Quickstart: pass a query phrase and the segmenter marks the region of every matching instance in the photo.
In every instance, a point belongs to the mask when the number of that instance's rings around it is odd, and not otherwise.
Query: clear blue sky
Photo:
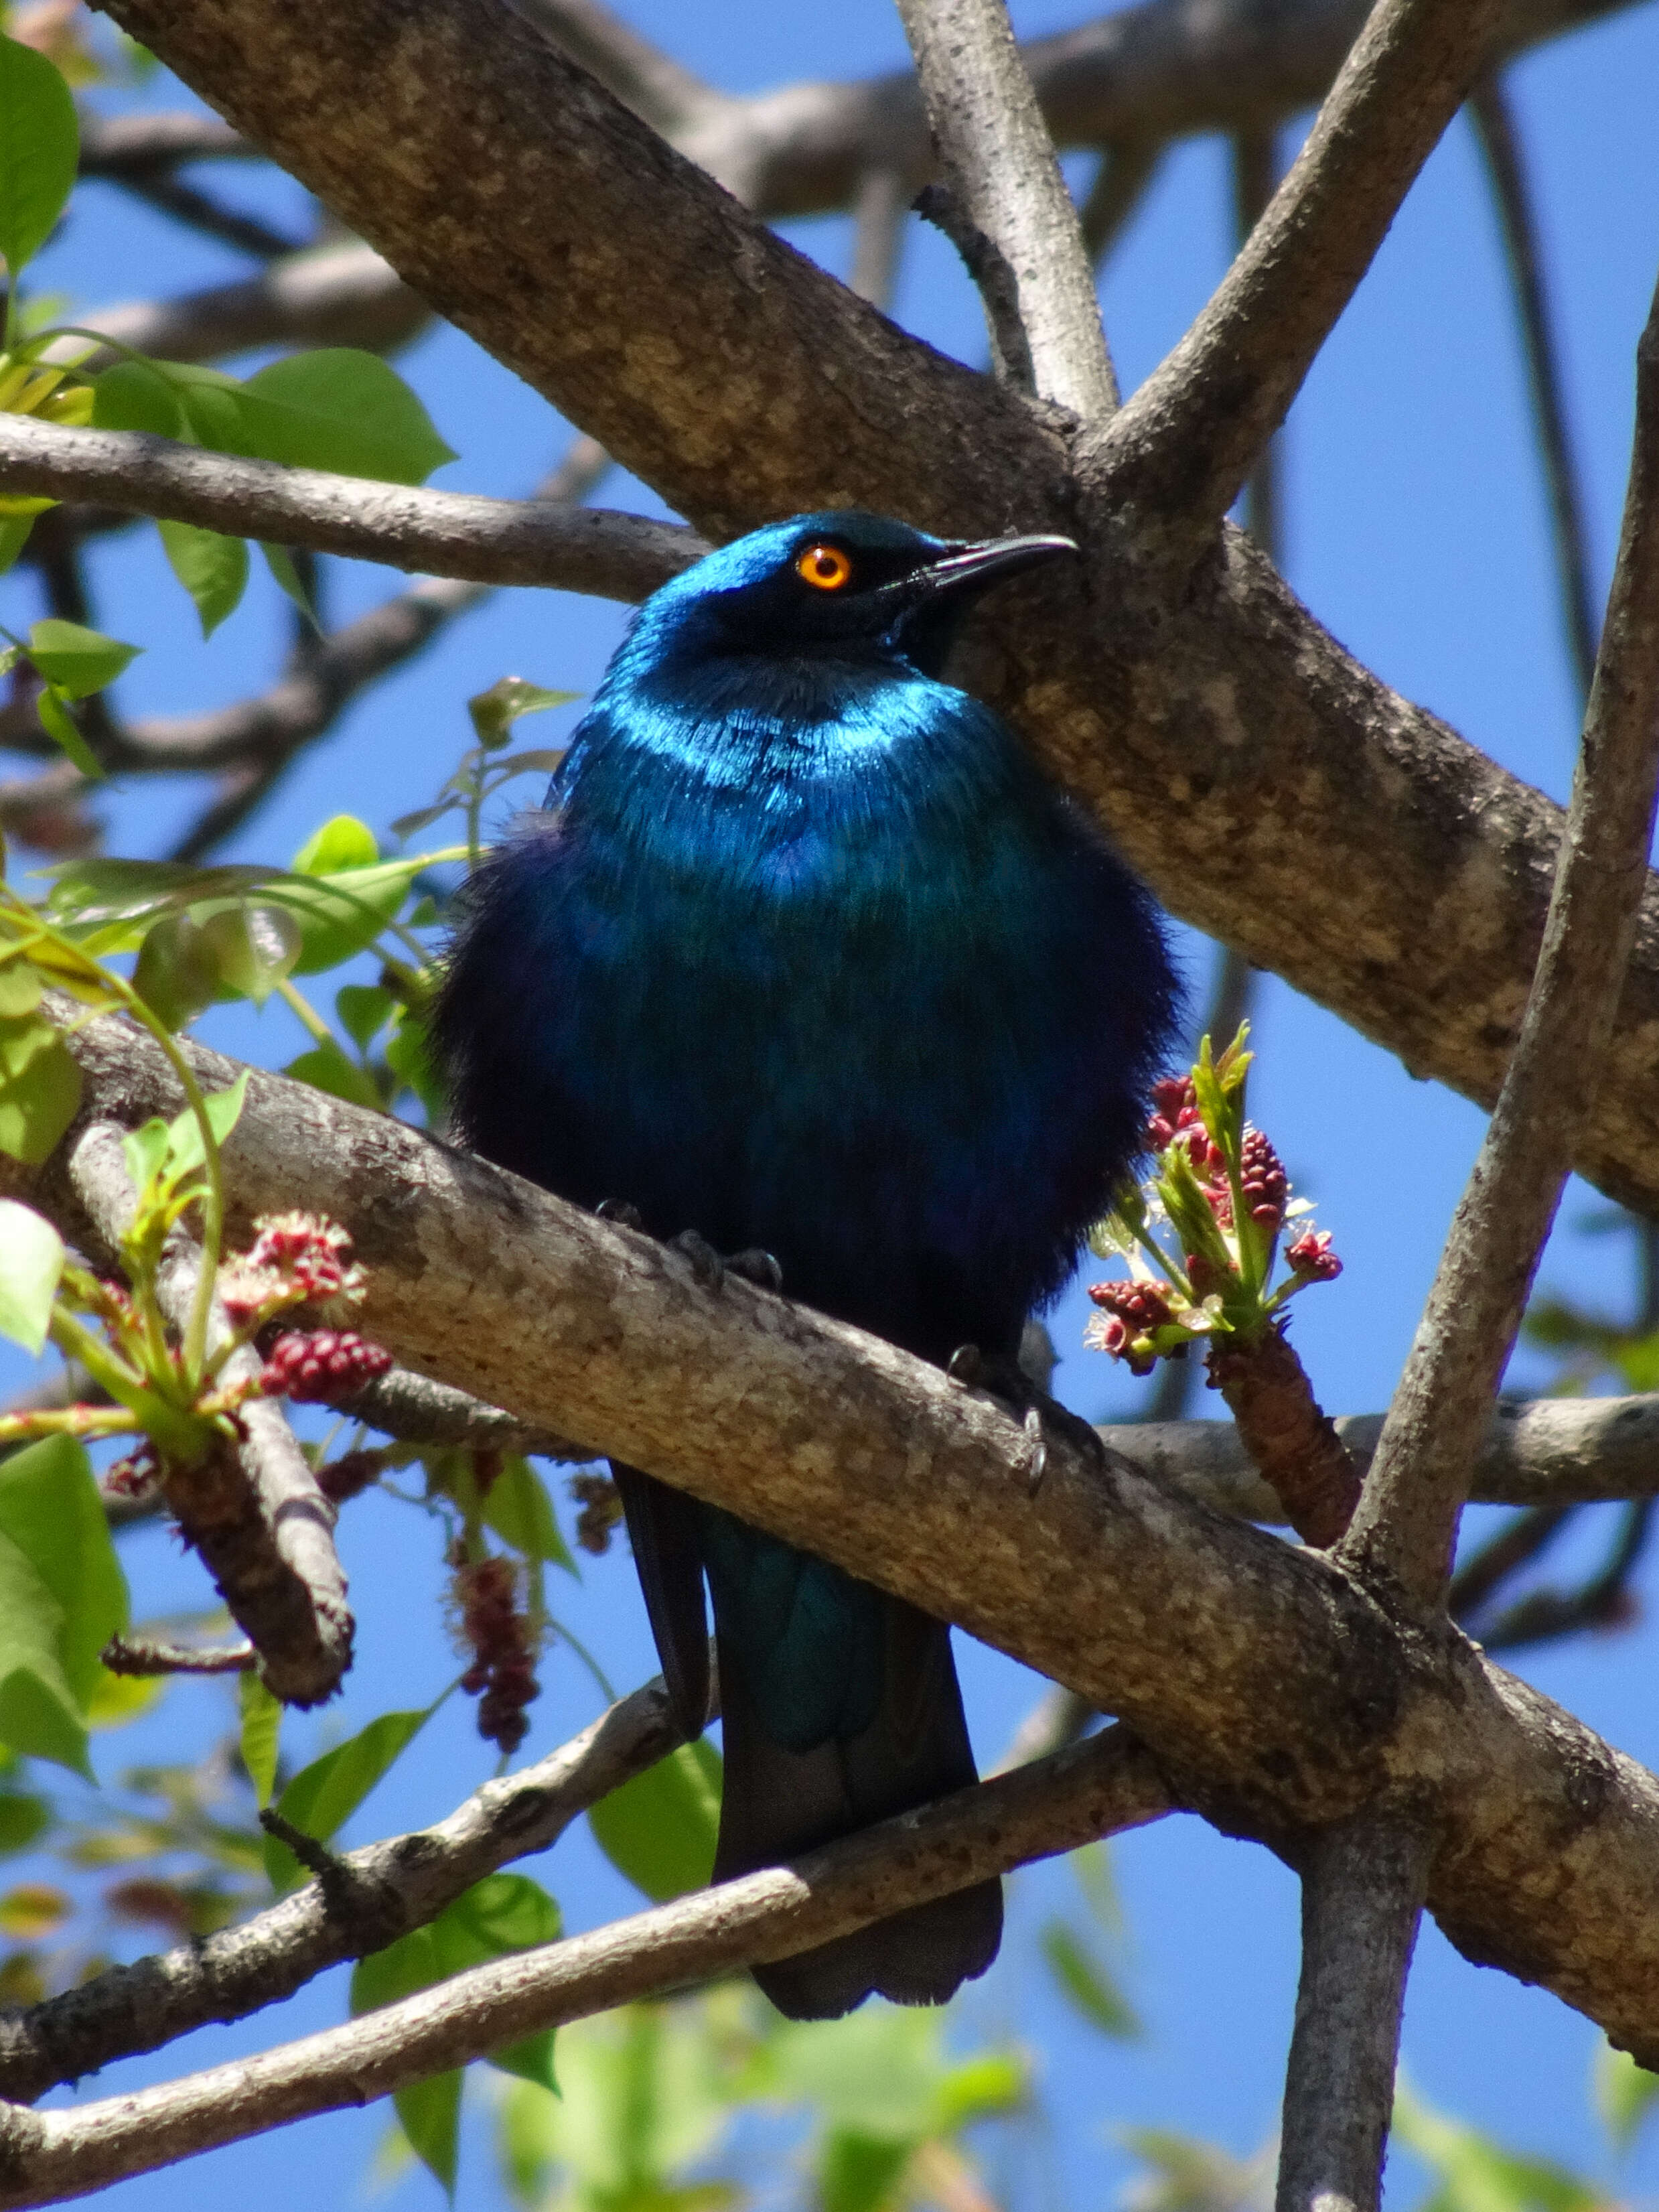
[[[1471,135],[1459,124],[1431,162],[1296,408],[1286,439],[1286,566],[1320,619],[1382,675],[1526,779],[1564,796],[1576,726],[1512,314]],[[1276,1861],[1188,1821],[1168,1823],[1116,1849],[1130,1927],[1127,1979],[1149,2029],[1139,2045],[1109,2045],[1075,2027],[1016,1939],[1001,1969],[965,2002],[981,2027],[1008,2027],[1038,2047],[1051,2139],[1018,2138],[1019,2202],[1105,2206],[1128,2170],[1109,2133],[1121,2122],[1182,2126],[1246,2152],[1273,2129],[1295,1967],[1295,1887]],[[1480,1116],[1274,981],[1260,998],[1255,1108],[1348,1263],[1340,1284],[1306,1298],[1297,1340],[1331,1411],[1367,1410],[1385,1401],[1481,1126]],[[1659,255],[1659,174],[1652,124],[1659,87],[1659,11],[1647,6],[1557,44],[1520,66],[1513,86],[1535,167],[1602,586],[1617,526],[1630,416],[1631,358]],[[237,845],[234,856],[283,860],[323,816],[347,808],[379,827],[428,797],[465,741],[465,697],[507,671],[586,692],[618,637],[623,611],[574,598],[504,592],[344,718]],[[1522,2147],[1593,2166],[1604,2157],[1584,2098],[1594,2033],[1553,1999],[1464,1965],[1427,1930],[1407,2007],[1405,2061],[1422,2095]],[[184,710],[230,699],[266,682],[285,616],[264,586],[205,647],[148,531],[100,550],[94,563],[105,626],[149,647],[121,686],[128,713]],[[361,1660],[343,1707],[290,1728],[296,1750],[430,1693],[453,1669],[435,1610],[432,1532],[416,1516],[372,1499],[349,1510],[342,1535],[362,1620]],[[623,12],[685,62],[730,90],[897,66],[903,42],[888,0],[845,0],[830,10],[732,0],[626,0]],[[1105,278],[1103,304],[1121,375],[1133,386],[1176,338],[1225,264],[1230,204],[1222,150],[1198,143],[1175,154]],[[459,457],[440,483],[509,495],[528,489],[568,434],[544,403],[452,331],[434,331],[400,361]],[[81,319],[143,284],[171,291],[244,274],[246,264],[101,187],[85,192],[37,280],[71,293]],[[131,2208],[192,2201],[354,2204],[382,2118],[376,2113],[330,2118],[121,2191]],[[1659,1760],[1656,1637],[1643,1629],[1522,1659],[1522,1670],[1638,1756]],[[395,1771],[360,1824],[364,1836],[434,1817],[488,1771],[467,1716],[445,1711],[428,1753]],[[972,362],[983,350],[978,307],[944,243],[912,226],[895,311],[907,325]],[[611,1557],[569,1597],[568,1620],[623,1686],[652,1670],[629,1563]],[[103,2094],[339,2018],[344,1993],[335,1975],[276,2014],[110,2073]],[[1545,1270],[1548,1282],[1618,1303],[1623,1250],[1574,1231],[1595,1195],[1575,1186]],[[969,1647],[963,1668],[978,1744],[994,1755],[1039,1686],[997,1656]],[[577,1926],[605,1918],[629,1898],[581,1833],[538,1869]],[[1127,1410],[1141,1389],[1078,1348],[1084,1307],[1073,1294],[1054,1316],[1066,1395],[1084,1411]],[[173,788],[117,793],[110,811],[115,849],[159,851],[200,797]],[[596,1692],[568,1652],[554,1652],[526,1758],[550,1748],[593,1711]],[[145,1611],[200,1602],[202,1578],[165,1538],[133,1544],[129,1567]],[[209,1027],[229,1048],[278,1062],[301,1048],[277,1009]],[[386,571],[338,569],[330,599],[337,619],[386,592]],[[828,220],[792,228],[796,244],[840,270],[849,227]],[[1014,1926],[1059,1895],[1064,1873],[1050,1869],[1020,1882]],[[269,210],[291,204],[292,187],[237,174],[222,187]],[[1013,9],[1024,33],[1064,27],[1081,11],[1037,0]],[[475,2142],[459,2201],[493,2204],[495,2185]],[[189,1688],[170,1709],[214,1723],[216,1691]],[[3,620],[32,616],[26,583],[8,580]],[[650,494],[614,478],[604,499],[656,510]],[[1650,2191],[1659,2160],[1645,2152],[1626,2179]],[[431,2199],[420,2175],[398,2185],[398,2204]],[[147,88],[144,105],[186,100],[162,81]],[[1201,986],[1206,948],[1188,939],[1191,974]],[[1419,2179],[1403,2164],[1395,2188],[1414,2197]]]

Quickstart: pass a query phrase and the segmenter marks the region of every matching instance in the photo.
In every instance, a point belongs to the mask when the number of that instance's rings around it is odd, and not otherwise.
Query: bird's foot
[[[727,1274],[732,1274],[775,1295],[781,1291],[783,1273],[775,1256],[758,1248],[747,1248],[731,1255],[723,1255],[696,1231],[684,1231],[669,1241],[669,1248],[688,1260],[696,1280],[705,1288],[718,1292],[723,1286]]]
[[[594,1209],[595,1217],[617,1226],[637,1231],[643,1231],[643,1219],[639,1209],[629,1201],[605,1199],[599,1201]]]
[[[946,1366],[947,1375],[965,1387],[979,1389],[1000,1400],[1021,1424],[1024,1437],[1023,1478],[1028,1496],[1036,1497],[1046,1477],[1049,1440],[1066,1442],[1094,1461],[1103,1457],[1103,1448],[1093,1426],[1040,1389],[1015,1358],[985,1353],[975,1344],[963,1344],[953,1352]]]

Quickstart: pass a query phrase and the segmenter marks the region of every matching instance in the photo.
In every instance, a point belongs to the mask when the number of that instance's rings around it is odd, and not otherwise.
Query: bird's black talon
[[[773,1294],[781,1293],[783,1279],[781,1265],[772,1254],[758,1247],[750,1247],[728,1256],[725,1263],[727,1271]]]
[[[629,1201],[605,1199],[600,1200],[594,1209],[595,1217],[615,1225],[638,1231],[643,1229],[643,1219],[639,1209]]]
[[[972,1387],[980,1382],[984,1370],[984,1359],[979,1346],[972,1343],[965,1343],[957,1346],[946,1363],[946,1373],[951,1379],[966,1387]]]
[[[1027,1498],[1036,1498],[1042,1486],[1047,1474],[1048,1446],[1042,1411],[1034,1404],[1025,1411],[1023,1425],[1027,1450],[1024,1481]]]
[[[714,1246],[696,1231],[686,1230],[669,1240],[669,1248],[687,1260],[698,1283],[705,1289],[718,1292],[723,1286],[727,1269],[726,1261]]]

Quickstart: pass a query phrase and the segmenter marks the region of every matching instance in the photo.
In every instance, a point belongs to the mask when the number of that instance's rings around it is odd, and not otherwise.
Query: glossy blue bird
[[[951,544],[868,513],[835,510],[769,526],[705,557],[641,607],[539,813],[501,846],[471,884],[435,1026],[459,1134],[485,1156],[586,1206],[625,1206],[658,1237],[693,1231],[726,1255],[756,1247],[776,1258],[785,1293],[942,1364],[966,1343],[1012,1370],[1026,1316],[1056,1292],[1139,1146],[1146,1090],[1168,1045],[1176,993],[1155,910],[1090,819],[1043,775],[999,716],[940,674],[962,615],[989,585],[1076,550],[1058,537]],[[677,1717],[693,1735],[705,1723],[708,1687],[705,1582],[713,1599],[726,1757],[717,1876],[770,1864],[975,1779],[946,1628],[897,1600],[632,1469],[617,1468],[634,1550]],[[792,2017],[834,2017],[877,1991],[902,2002],[942,2002],[995,1956],[1002,1914],[994,1881],[756,1972],[760,1986]]]

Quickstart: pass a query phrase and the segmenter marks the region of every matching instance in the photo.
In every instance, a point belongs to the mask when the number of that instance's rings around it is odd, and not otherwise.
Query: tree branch
[[[398,1122],[257,1070],[225,1155],[232,1234],[257,1214],[305,1201],[345,1225],[369,1274],[361,1325],[401,1361],[537,1425],[609,1451],[969,1629],[1127,1722],[1188,1801],[1236,1832],[1281,1840],[1362,1810],[1376,1789],[1443,1792],[1449,1822],[1431,1887],[1433,1909],[1452,1940],[1470,1954],[1545,1984],[1650,2061],[1659,2052],[1659,1782],[1455,1636],[1427,1646],[1330,1561],[1188,1503],[1117,1459],[1101,1462],[1053,1439],[1042,1492],[1028,1496],[1024,1431],[1000,1406],[891,1347],[734,1279],[706,1289],[679,1255],[593,1218]],[[161,1053],[118,1018],[99,1018],[73,1036],[90,1117],[139,1120],[178,1110],[179,1093]],[[58,1168],[28,1169],[0,1160],[0,1187],[46,1208],[73,1240],[85,1233]],[[222,1088],[237,1072],[219,1056],[189,1047],[201,1081]]]
[[[543,584],[623,599],[641,599],[707,550],[690,531],[631,515],[576,507],[565,499],[514,501],[396,485],[221,454],[145,433],[72,429],[9,414],[0,418],[0,486],[9,491],[100,503],[227,532],[483,584]]]
[[[642,1996],[661,1995],[749,1963],[786,1957],[908,1907],[1164,1814],[1172,1802],[1146,1753],[1115,1730],[1040,1763],[881,1824],[786,1866],[744,1877],[580,1936],[463,1973],[422,1995],[258,2057],[102,2103],[44,2113],[10,2110],[0,2128],[0,2207],[56,2202],[318,2112],[362,2103],[537,2032]]]
[[[1004,0],[899,0],[945,186],[1009,276],[1031,363],[1036,392],[1089,422],[1103,418],[1118,406],[1118,391],[1102,326],[1091,262],[1083,247],[1074,209],[1011,27]]]
[[[1520,141],[1504,79],[1496,72],[1479,79],[1470,96],[1470,109],[1492,183],[1521,325],[1528,385],[1549,501],[1564,628],[1582,699],[1587,699],[1594,675],[1598,629],[1583,501],[1574,461],[1559,361],[1546,293],[1543,262]]]
[[[622,1699],[569,1742],[515,1774],[488,1781],[442,1822],[341,1855],[342,1876],[330,1890],[314,1881],[239,1924],[128,1965],[110,1967],[84,1984],[0,2019],[0,2095],[24,2104],[124,2057],[157,2048],[208,2024],[239,2019],[288,1997],[330,1966],[362,1956],[431,1919],[482,1877],[519,1858],[544,1851],[592,1804],[666,1754],[679,1741],[659,1680]],[[347,1895],[373,1910],[341,1910]]]
[[[1451,1230],[1344,1552],[1358,1571],[1386,1577],[1421,1606],[1439,1601],[1474,1451],[1506,1362],[1604,1059],[1646,875],[1659,781],[1659,291],[1637,350],[1636,429],[1620,550],[1542,948],[1513,1060]]]
[[[665,136],[735,104],[646,40],[598,0],[510,0],[515,11],[598,78],[621,101]]]
[[[1430,1828],[1419,1817],[1375,1814],[1320,1832],[1308,1840],[1302,1862],[1302,1968],[1286,2078],[1276,2212],[1376,2212],[1390,2117],[1405,1986],[1420,1915],[1431,1854]]]
[[[277,1402],[252,1399],[238,1414],[240,1440],[192,1466],[163,1463],[162,1488],[183,1535],[200,1554],[229,1611],[258,1651],[262,1675],[274,1695],[295,1705],[313,1705],[331,1697],[351,1662],[354,1626],[333,1538],[336,1510],[323,1495]],[[76,1139],[66,1167],[73,1189],[106,1249],[117,1249],[132,1220],[137,1200],[125,1159],[119,1127],[94,1121]],[[164,1315],[181,1332],[189,1325],[204,1258],[195,1241],[175,1230],[164,1255],[156,1291]],[[256,1378],[264,1364],[251,1346],[232,1353],[220,1372],[225,1387]],[[210,1324],[208,1347],[216,1351],[234,1332],[216,1294]]]
[[[1282,420],[1315,357],[1363,276],[1413,181],[1452,118],[1487,52],[1502,0],[1378,0],[1336,78],[1293,165],[1211,301],[1178,345],[1103,434],[1085,463],[1122,499],[1158,512],[1191,541],[1225,514]]]

